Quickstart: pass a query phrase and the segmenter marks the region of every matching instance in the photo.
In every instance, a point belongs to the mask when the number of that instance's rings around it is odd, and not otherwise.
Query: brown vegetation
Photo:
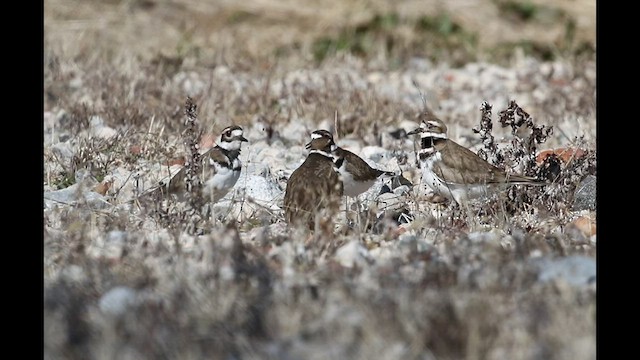
[[[576,191],[585,177],[597,175],[595,144],[595,12],[579,0],[574,7],[549,1],[532,1],[402,2],[311,1],[301,7],[297,1],[51,1],[45,2],[44,167],[46,193],[72,188],[79,195],[73,204],[51,201],[44,209],[44,328],[45,358],[300,359],[595,359],[595,278],[577,284],[564,278],[547,281],[541,274],[555,261],[596,258],[595,210],[575,209]],[[287,229],[280,212],[239,192],[232,197],[230,210],[204,219],[198,199],[186,204],[170,199],[152,204],[134,202],[137,187],[154,182],[142,174],[162,172],[196,154],[196,145],[209,146],[217,140],[209,135],[232,123],[243,125],[248,141],[246,169],[268,164],[268,177],[281,186],[306,154],[300,150],[313,129],[334,126],[336,142],[383,147],[416,188],[402,200],[400,212],[385,211],[382,203],[365,201],[365,225],[348,222],[345,214],[337,214],[338,229],[326,229],[312,236],[304,229]],[[458,208],[426,201],[430,197],[419,190],[411,141],[399,131],[415,120],[422,106],[415,87],[413,79],[449,125],[450,135],[492,162],[554,183],[552,187],[512,187],[505,195],[474,204],[480,227],[473,229]],[[184,113],[188,96],[195,107]]]

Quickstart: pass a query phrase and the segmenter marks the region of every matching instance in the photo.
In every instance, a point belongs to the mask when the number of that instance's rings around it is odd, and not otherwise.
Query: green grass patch
[[[474,60],[477,49],[477,35],[466,30],[452,19],[448,14],[441,14],[437,16],[422,16],[414,19],[402,18],[397,13],[377,14],[369,21],[354,27],[346,28],[335,35],[322,36],[314,42],[312,48],[314,59],[319,62],[340,52],[346,52],[367,59],[383,52],[391,63],[402,64],[414,56],[424,56],[436,61],[452,61],[454,66]],[[404,30],[408,27],[412,29],[409,36]]]

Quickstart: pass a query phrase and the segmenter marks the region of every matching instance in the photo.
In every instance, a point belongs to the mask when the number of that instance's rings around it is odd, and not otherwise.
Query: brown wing
[[[207,160],[206,164],[209,164],[209,159],[216,161],[216,162],[230,166],[229,160],[227,156],[223,153],[221,149],[217,147],[214,147],[206,153],[204,155]]]
[[[441,178],[450,183],[462,184],[485,183],[498,183],[506,181],[506,175],[504,171],[486,161],[470,150],[452,141],[448,140],[436,146],[442,154],[442,166],[434,166],[434,172]]]
[[[169,167],[163,166],[161,169],[160,179],[156,185],[151,187],[138,196],[138,199],[149,199],[162,198],[169,193],[177,192],[184,186],[184,179],[185,169],[183,165],[173,165]]]
[[[440,152],[442,156],[442,161],[441,165],[435,164],[433,170],[437,176],[449,183],[458,184],[464,184],[483,183],[500,176],[501,170],[485,161],[470,150],[449,140],[435,144],[436,150]]]
[[[201,157],[200,180],[203,184],[216,173],[216,167],[211,164],[211,160],[212,160],[225,166],[229,166],[230,164],[228,157],[224,154],[220,148],[216,146],[203,153]]]
[[[331,160],[319,154],[310,154],[302,165],[293,172],[287,182],[287,186],[285,191],[284,204],[286,221],[290,224],[305,224],[308,228],[313,229],[315,224],[315,217],[317,213],[325,210],[334,211],[339,207],[340,201],[343,191],[342,183],[338,175],[335,171]]]
[[[158,193],[165,197],[167,193],[179,193],[184,191],[186,167],[182,165],[180,166],[172,166],[167,169],[168,173],[159,180],[159,185],[146,191],[139,197],[155,197]],[[203,182],[215,173],[215,167],[211,166],[209,159],[212,159],[224,163],[228,163],[228,159],[217,146],[205,151],[201,156],[201,162],[200,180]],[[163,167],[163,172],[166,170]]]
[[[345,158],[346,162],[346,168],[353,176],[356,181],[368,181],[373,180],[384,174],[391,176],[395,173],[383,171],[372,167],[365,161],[353,152],[340,148],[336,150],[337,155]]]

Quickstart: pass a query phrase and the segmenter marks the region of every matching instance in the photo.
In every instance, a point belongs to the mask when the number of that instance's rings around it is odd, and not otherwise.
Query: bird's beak
[[[414,130],[407,133],[407,135],[414,135],[419,133],[422,132],[422,128],[418,128]]]
[[[240,135],[237,139],[241,141],[242,142],[248,142],[248,141],[245,137],[241,135],[241,137]]]
[[[307,150],[311,148],[311,142],[308,142],[310,143],[305,144],[305,149],[307,149]]]

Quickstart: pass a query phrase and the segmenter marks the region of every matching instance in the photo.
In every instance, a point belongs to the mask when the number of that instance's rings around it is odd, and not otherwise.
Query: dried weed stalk
[[[198,150],[198,139],[202,133],[198,131],[197,120],[197,107],[189,96],[186,101],[185,108],[186,121],[185,122],[186,129],[184,133],[184,139],[185,145],[188,151],[188,155],[185,164],[186,171],[185,174],[185,181],[188,199],[190,206],[194,209],[201,209],[204,204],[201,194],[202,184],[199,176],[201,169],[201,156]]]
[[[202,156],[198,150],[198,141],[203,131],[199,129],[197,117],[197,107],[189,96],[185,104],[185,129],[183,133],[183,141],[187,151],[184,167],[184,198],[186,202],[177,202],[172,194],[161,191],[152,191],[152,209],[151,215],[161,226],[171,229],[183,229],[189,234],[193,234],[203,229],[209,212],[208,205],[202,195],[201,173],[202,169]]]
[[[546,142],[553,133],[553,127],[535,123],[534,118],[512,100],[506,109],[499,112],[498,120],[502,127],[510,127],[512,136],[511,140],[504,146],[498,146],[492,133],[491,105],[484,101],[481,107],[481,117],[479,126],[474,127],[473,131],[481,136],[483,148],[478,151],[478,155],[495,165],[513,172],[535,177],[549,184],[542,186],[511,186],[507,191],[506,201],[485,207],[484,211],[496,213],[506,212],[512,215],[522,212],[532,212],[537,209],[554,216],[562,216],[570,208],[573,201],[573,194],[580,181],[590,174],[595,174],[595,153],[585,150],[583,155],[575,158],[568,162],[563,161],[555,154],[546,157],[540,165],[537,160],[538,147]],[[575,143],[580,147],[583,143],[582,139],[576,139]]]

